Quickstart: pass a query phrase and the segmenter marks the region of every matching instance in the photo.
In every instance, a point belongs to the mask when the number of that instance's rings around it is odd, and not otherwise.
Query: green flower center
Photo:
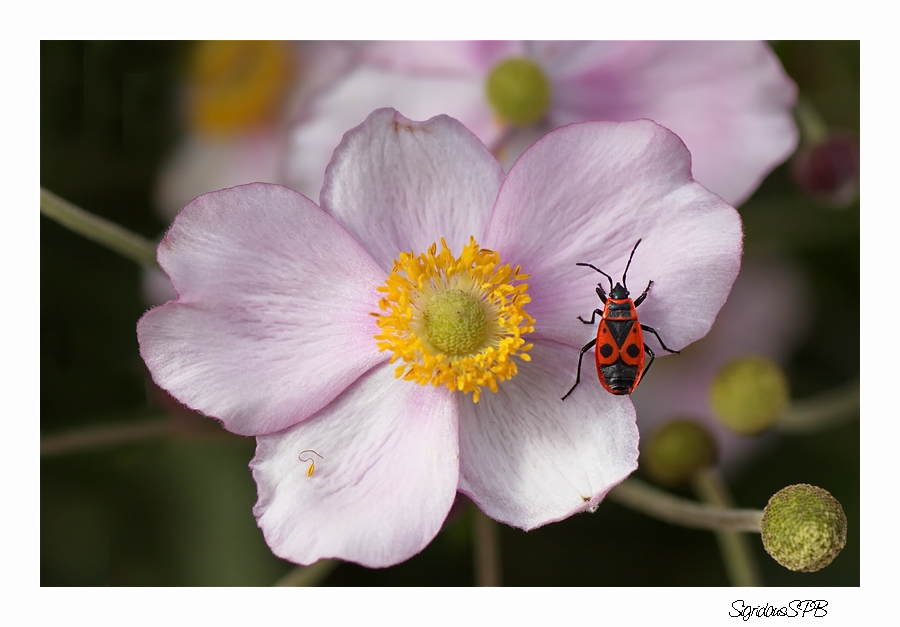
[[[528,58],[510,58],[497,65],[491,72],[487,81],[487,98],[498,116],[511,124],[524,126],[536,123],[545,115],[549,107],[551,98],[551,87],[546,75],[538,65]]]
[[[423,317],[426,335],[430,343],[439,350],[451,356],[461,355],[472,352],[481,345],[487,333],[488,323],[484,309],[479,300],[469,293],[458,289],[450,289],[437,294],[430,299],[423,313]]]

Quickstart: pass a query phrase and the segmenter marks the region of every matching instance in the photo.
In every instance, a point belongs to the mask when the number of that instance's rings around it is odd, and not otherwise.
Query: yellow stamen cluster
[[[193,128],[206,134],[222,136],[263,124],[276,116],[295,72],[292,44],[279,41],[210,41],[198,43],[190,68],[189,85],[191,123]]]
[[[428,383],[467,393],[473,392],[473,402],[478,402],[482,386],[494,392],[498,389],[497,382],[511,378],[518,372],[513,356],[527,362],[532,344],[526,344],[521,335],[534,331],[534,321],[523,307],[531,300],[526,291],[529,285],[519,282],[529,277],[517,266],[513,271],[508,264],[501,265],[498,253],[478,246],[473,237],[457,259],[442,238],[440,253],[435,243],[424,254],[401,253],[384,285],[377,289],[386,295],[379,300],[378,325],[383,332],[375,336],[379,349],[392,351],[391,364],[402,358],[404,363],[396,368],[396,376],[424,385]],[[484,315],[472,316],[469,306],[461,306],[458,321],[446,315],[445,297],[451,302],[460,302],[460,292],[483,308]],[[466,348],[457,354],[449,354],[436,348],[435,344],[448,345],[444,338],[462,336],[451,345]],[[427,319],[427,311],[440,311],[439,320]]]

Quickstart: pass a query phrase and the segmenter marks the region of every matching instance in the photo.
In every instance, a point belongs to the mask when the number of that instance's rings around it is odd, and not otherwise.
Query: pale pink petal
[[[516,41],[378,41],[368,46],[363,54],[363,59],[367,63],[396,71],[434,75],[465,76],[474,78],[483,84],[491,68],[504,58],[514,56],[522,56],[525,51],[525,43]]]
[[[359,54],[365,45],[360,42],[352,41],[303,41],[297,42],[298,57],[297,64],[299,69],[295,87],[285,105],[282,121],[293,121],[293,116],[312,98],[326,90],[339,81],[359,63]]]
[[[559,57],[566,61],[552,68],[553,104],[549,116],[555,125],[591,120],[627,120],[649,118],[672,130],[682,138],[694,157],[693,177],[734,205],[746,199],[773,168],[783,162],[796,149],[798,134],[791,112],[796,99],[796,86],[787,76],[776,56],[765,43],[756,41],[660,41],[654,42],[571,42]]]
[[[458,121],[443,115],[422,123],[410,121],[393,109],[381,109],[372,113],[365,123],[347,133],[328,168],[322,195],[322,207],[334,216],[383,268],[390,270],[400,251],[420,253],[443,238],[457,255],[472,235],[479,239],[484,231],[504,175],[502,168],[480,141]]]
[[[286,179],[289,185],[312,198],[318,198],[323,184],[325,170],[345,132],[364,122],[369,114],[380,107],[393,107],[412,120],[426,120],[443,113],[457,119],[486,143],[494,142],[503,130],[484,103],[482,81],[469,78],[403,75],[375,67],[359,67],[350,73],[331,90],[319,96],[301,116],[298,123],[290,132],[286,157]]]
[[[299,193],[278,185],[252,184],[203,195],[184,208],[159,246],[158,258],[180,298],[148,313],[138,322],[137,332],[142,356],[156,383],[188,406],[223,421],[228,430],[247,435],[269,433],[294,425],[324,406],[363,373],[387,357],[379,352],[373,338],[379,331],[371,312],[377,310],[377,288],[385,274],[335,221]]]
[[[526,42],[526,54],[540,65],[552,81],[557,77],[565,77],[570,74],[592,68],[627,42],[617,41],[571,41],[552,40],[548,41],[532,41]]]
[[[532,361],[521,365],[517,376],[501,384],[497,393],[485,392],[475,405],[469,395],[460,399],[460,491],[471,497],[489,517],[526,530],[563,519],[597,505],[607,492],[637,468],[638,434],[633,407],[628,397],[609,394],[599,385],[590,354],[585,357],[581,383],[565,401],[559,400],[575,382],[578,352],[571,347],[547,341],[535,341],[531,351]]]
[[[631,249],[642,238],[627,276],[627,286],[636,299],[652,278],[654,286],[638,311],[642,323],[655,327],[669,348],[679,349],[706,334],[725,300],[740,267],[742,234],[739,216],[734,209],[690,178],[690,155],[676,135],[649,120],[631,122],[589,122],[556,129],[537,142],[514,164],[499,194],[484,246],[498,251],[505,262],[521,265],[523,272],[531,273],[528,312],[536,319],[535,334],[579,347],[588,342],[594,329],[577,321],[578,314],[588,319],[595,308],[603,308],[594,288],[600,281],[609,292],[608,280],[589,268],[575,266],[576,262],[588,262],[620,281]],[[659,356],[664,353],[655,338],[645,335],[646,340]]]
[[[300,564],[310,564],[322,558],[338,558],[371,567],[386,567],[403,561],[421,551],[439,531],[455,499],[458,474],[457,412],[454,394],[444,388],[424,387],[393,377],[394,367],[384,364],[365,375],[328,406],[308,420],[283,432],[259,437],[256,455],[251,464],[260,495],[253,511],[271,549],[278,556]],[[312,475],[307,474],[311,463],[299,460],[303,457],[316,462]],[[323,458],[303,452],[311,448]]]

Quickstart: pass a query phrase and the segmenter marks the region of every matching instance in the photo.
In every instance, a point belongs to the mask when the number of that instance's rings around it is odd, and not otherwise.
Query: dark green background
[[[254,439],[234,436],[214,427],[194,435],[41,459],[41,584],[47,586],[120,585],[271,585],[293,566],[269,553],[251,513],[256,491],[247,465],[254,452]],[[78,205],[153,239],[166,228],[149,207],[154,174],[180,133],[176,98],[179,70],[189,43],[141,42],[41,42],[41,185]],[[146,375],[136,347],[135,324],[145,309],[140,292],[140,270],[136,265],[41,218],[41,430],[44,436],[78,427],[141,420],[160,408],[149,396]],[[859,282],[859,205],[837,212],[804,197],[792,182],[787,165],[776,170],[740,211],[745,222],[747,251],[786,250],[810,278],[815,307],[809,332],[789,363],[788,372],[797,399],[826,390],[859,376],[858,286]],[[503,526],[499,529],[505,585],[719,586],[728,584],[712,533],[673,527],[607,501],[592,515],[582,515],[527,533]],[[815,436],[781,437],[730,483],[741,506],[761,508],[777,489],[801,481],[825,487],[841,501],[849,519],[849,543],[833,564],[819,573],[798,574],[780,567],[754,542],[766,584],[785,586],[858,586],[860,582],[859,421],[855,420]],[[775,42],[786,69],[828,124],[859,136],[859,42]],[[445,529],[423,553],[394,568],[374,571],[343,563],[324,581],[324,585],[468,585],[472,583],[471,511],[449,520]],[[849,313],[839,302],[855,303]]]

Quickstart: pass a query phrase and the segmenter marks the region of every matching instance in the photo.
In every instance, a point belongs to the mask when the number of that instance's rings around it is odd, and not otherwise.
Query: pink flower
[[[285,125],[298,107],[341,76],[352,64],[356,46],[342,42],[222,41],[201,41],[194,46],[184,82],[182,107],[186,125],[184,137],[163,165],[156,184],[155,201],[159,215],[169,222],[187,202],[208,191],[250,182],[284,182]]]
[[[674,134],[650,121],[578,123],[553,131],[530,148],[507,174],[482,143],[456,120],[443,115],[419,124],[383,108],[345,135],[326,172],[320,207],[285,186],[253,184],[206,194],[184,207],[159,247],[158,257],[180,297],[147,313],[137,324],[141,353],[156,382],[185,404],[220,420],[228,430],[259,438],[252,468],[260,495],[254,513],[274,554],[304,565],[332,556],[376,568],[398,563],[421,551],[438,532],[459,490],[492,518],[528,530],[595,507],[608,491],[636,468],[638,436],[631,399],[606,393],[594,377],[586,377],[565,403],[559,399],[573,383],[578,353],[593,331],[575,319],[601,305],[594,291],[598,275],[574,264],[586,260],[619,277],[635,241],[644,238],[627,276],[633,290],[656,281],[640,311],[642,321],[657,328],[669,346],[681,348],[707,333],[739,270],[742,226],[735,210],[691,179],[689,153]]]
[[[796,97],[796,87],[786,75],[776,56],[765,43],[756,41],[588,42],[457,41],[453,42],[375,42],[364,51],[362,63],[303,110],[292,133],[287,159],[288,184],[314,197],[322,183],[322,171],[345,129],[357,124],[375,107],[392,106],[418,120],[444,113],[459,119],[506,163],[511,163],[526,147],[546,131],[569,123],[585,121],[651,119],[677,133],[692,153],[694,178],[733,205],[745,201],[770,171],[785,160],[797,146],[798,133],[791,113]]]

